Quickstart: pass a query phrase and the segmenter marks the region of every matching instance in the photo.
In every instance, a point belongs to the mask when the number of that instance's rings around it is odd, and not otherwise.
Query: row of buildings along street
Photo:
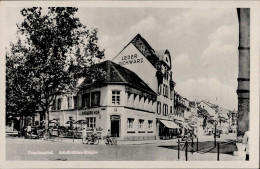
[[[237,133],[237,112],[234,110],[226,110],[216,103],[209,102],[206,98],[203,100],[189,100],[175,89],[176,84],[173,77],[172,56],[169,50],[155,50],[149,44],[139,33],[112,59],[95,64],[97,68],[103,71],[105,75],[104,79],[95,81],[87,79],[78,80],[77,92],[67,93],[57,97],[50,108],[49,123],[52,135],[58,136],[62,134],[66,137],[72,137],[71,131],[73,131],[73,137],[82,138],[82,132],[92,133],[94,127],[103,139],[109,132],[120,140],[145,140],[174,139],[179,137],[183,137],[189,134],[198,137],[205,135],[211,135],[217,132],[221,134]],[[13,134],[19,131],[23,132],[26,126],[31,126],[32,130],[35,134],[39,134],[43,129],[45,121],[44,112],[39,108],[34,115],[20,118],[7,115],[6,131]],[[85,123],[80,123],[85,120]]]

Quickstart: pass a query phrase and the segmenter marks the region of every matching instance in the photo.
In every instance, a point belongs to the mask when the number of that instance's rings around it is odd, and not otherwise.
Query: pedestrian
[[[27,130],[27,134],[28,138],[31,138],[31,132],[32,130],[31,125],[28,125],[27,128],[26,132]]]
[[[87,128],[86,124],[84,124],[82,130],[82,140],[83,144],[86,144],[87,137],[86,128]]]
[[[109,128],[106,136],[106,144],[110,144],[111,143],[112,145],[111,137],[110,139],[111,135],[110,129]]]
[[[245,144],[246,148],[246,161],[249,161],[249,130],[245,132],[243,139],[243,144]]]

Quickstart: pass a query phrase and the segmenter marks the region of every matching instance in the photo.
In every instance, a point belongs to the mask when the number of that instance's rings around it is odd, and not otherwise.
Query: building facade
[[[69,121],[78,121],[83,120],[87,121],[87,130],[92,130],[95,128],[102,130],[102,136],[106,136],[109,129],[112,136],[115,136],[122,140],[132,140],[155,139],[156,135],[156,122],[157,94],[147,85],[133,72],[117,64],[110,61],[106,61],[98,64],[99,68],[106,72],[105,77],[106,80],[101,82],[99,81],[93,83],[85,79],[78,88],[78,94],[68,94],[57,97],[55,103],[51,109],[50,116],[50,120],[59,119],[60,126],[70,126]],[[72,124],[75,126],[80,127],[80,125]]]
[[[174,89],[175,83],[172,78],[172,70],[171,53],[167,50],[154,50],[142,36],[139,34],[133,38],[113,60],[115,62],[123,66],[136,73],[157,95],[156,125],[156,132],[158,137],[171,136],[179,127],[174,121]]]

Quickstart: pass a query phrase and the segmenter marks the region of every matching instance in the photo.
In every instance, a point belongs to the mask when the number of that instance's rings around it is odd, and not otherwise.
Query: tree
[[[22,61],[19,57],[15,58],[10,55],[6,54],[6,66],[6,114],[6,118],[11,117],[19,117],[22,121],[23,117],[29,114],[33,114],[34,113],[37,106],[37,101],[34,99],[38,97],[34,95],[38,93],[32,93],[31,89],[32,85],[32,81],[28,81],[30,80],[25,76],[23,70],[19,65]],[[20,125],[20,130],[22,129]]]
[[[75,13],[77,12],[78,8],[50,7],[49,6],[48,11],[45,15],[43,9],[35,7],[33,8],[25,8],[20,12],[24,18],[23,22],[18,27],[19,40],[16,44],[12,44],[10,55],[7,55],[7,60],[16,61],[16,66],[10,71],[16,71],[19,79],[23,79],[23,86],[26,90],[18,89],[18,93],[22,92],[22,98],[29,98],[34,104],[38,104],[40,106],[44,113],[46,121],[46,128],[48,128],[49,116],[49,109],[58,95],[64,94],[70,92],[75,91],[76,83],[77,78],[83,77],[89,77],[94,78],[100,75],[101,71],[97,70],[93,76],[93,64],[101,60],[104,56],[104,50],[100,50],[98,44],[98,39],[97,35],[98,31],[96,28],[89,29],[80,22],[79,18],[75,17]],[[11,74],[7,73],[7,79],[15,80],[14,78],[10,78]],[[10,102],[12,98],[8,97],[6,102]],[[23,102],[30,103],[26,99],[21,101]],[[9,85],[6,90],[12,90]],[[18,85],[12,82],[8,84]],[[9,94],[11,91],[7,91]]]

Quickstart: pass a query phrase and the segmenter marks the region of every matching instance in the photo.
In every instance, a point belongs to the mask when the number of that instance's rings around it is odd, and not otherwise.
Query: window
[[[168,97],[168,87],[169,86],[165,85],[165,96]]]
[[[82,95],[82,107],[85,108],[96,107],[100,106],[100,91],[94,91],[96,92],[91,92],[91,95],[90,93],[86,93]],[[75,101],[77,102],[77,98],[75,98],[74,102],[74,106],[75,104],[76,106]]]
[[[68,109],[72,109],[72,97],[70,96],[67,97]]]
[[[56,100],[53,100],[52,110],[55,110],[57,105],[56,104]]]
[[[138,124],[139,127],[137,128],[142,129],[144,128],[144,120],[140,119],[139,122],[139,126]]]
[[[153,125],[153,121],[152,120],[148,120],[148,129],[152,129]]]
[[[157,114],[161,114],[161,103],[159,102],[157,102]]]
[[[116,105],[120,105],[120,91],[112,91],[112,104]]]
[[[133,129],[133,125],[134,119],[132,118],[128,118],[127,121],[127,127],[128,131],[129,129]]]
[[[85,108],[90,108],[90,93],[86,93],[82,95],[82,107]]]
[[[73,96],[74,104],[74,108],[77,108],[77,96]]]
[[[89,117],[91,118],[86,118],[87,126],[87,127],[91,129],[96,128],[96,118],[94,117]]]
[[[170,99],[173,99],[174,97],[174,92],[172,91],[170,91]]]
[[[166,71],[165,74],[165,78],[168,82],[168,78],[169,76],[168,71]]]
[[[164,104],[163,105],[163,115],[166,116],[168,115],[168,105]]]
[[[58,100],[57,110],[61,110],[61,106],[62,100],[60,97]]]
[[[95,107],[100,106],[100,92],[98,91],[94,92],[92,92],[91,95],[91,107]]]
[[[158,86],[158,92],[160,95],[162,91],[162,87],[161,84],[159,85]]]
[[[128,104],[130,99],[131,93],[129,92],[127,92],[127,102]]]
[[[172,112],[173,110],[171,105],[170,108],[170,114],[174,113]]]
[[[165,90],[166,86],[167,85],[163,84],[163,95],[165,95],[165,92],[166,88]]]

